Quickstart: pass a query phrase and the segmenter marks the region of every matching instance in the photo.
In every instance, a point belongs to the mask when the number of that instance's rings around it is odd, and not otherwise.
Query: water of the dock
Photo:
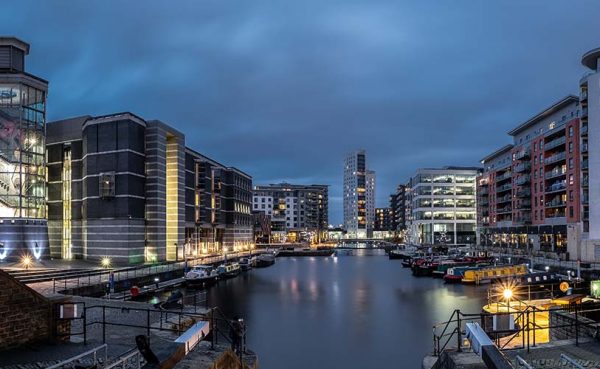
[[[432,351],[432,324],[447,320],[454,309],[479,313],[485,302],[485,287],[457,285],[445,285],[442,280],[426,277],[416,278],[397,261],[388,259],[382,251],[363,251],[358,256],[278,258],[274,266],[263,269],[256,269],[232,279],[220,282],[207,291],[207,306],[220,306],[228,316],[240,316],[245,318],[248,326],[248,345],[260,355],[260,369],[327,367],[332,368],[368,368],[383,367],[385,362],[396,368],[420,368],[424,356]]]

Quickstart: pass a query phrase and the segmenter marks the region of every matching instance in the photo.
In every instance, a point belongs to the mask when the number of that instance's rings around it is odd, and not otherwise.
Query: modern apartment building
[[[375,218],[375,172],[367,169],[366,160],[366,154],[364,150],[357,150],[346,155],[344,162],[343,195],[343,204],[344,226],[346,230],[346,236],[351,239],[372,237]]]
[[[419,169],[409,180],[406,191],[407,197],[407,241],[414,244],[444,244],[455,245],[476,243],[476,178],[481,172],[479,168],[471,167],[448,167],[439,168],[429,168]]]
[[[131,113],[120,113],[102,116],[84,116],[48,123],[47,128],[48,188],[48,224],[51,257],[67,259],[78,258],[93,260],[110,257],[115,264],[126,264],[181,259],[211,252],[227,252],[251,247],[253,240],[253,221],[251,213],[251,177],[238,169],[225,166],[185,146],[185,134],[160,121],[144,119]]]
[[[46,215],[46,163],[44,150],[46,122],[46,98],[48,90],[48,82],[27,72],[25,64],[25,60],[30,50],[30,45],[14,37],[0,37],[0,260],[14,260],[26,255],[37,258],[48,255],[48,239]]]
[[[389,207],[384,208],[375,208],[375,218],[373,232],[373,238],[382,239],[393,238],[395,233],[395,229],[393,227],[393,221],[394,211]]]
[[[600,47],[584,54],[581,61],[588,71],[580,80],[581,125],[580,130],[581,140],[580,144],[581,152],[581,181],[582,223],[581,246],[578,250],[577,259],[596,261],[600,260],[600,145],[592,143],[600,141]]]
[[[580,135],[580,120],[579,97],[567,96],[508,132],[514,142],[483,158],[484,172],[478,179],[478,219],[479,241],[480,245],[518,248],[556,253],[566,258],[570,255],[575,256],[577,252],[581,218],[581,173],[582,143]]]
[[[406,186],[401,184],[397,186],[396,191],[390,195],[391,226],[391,227],[395,233],[396,238],[403,238],[403,234],[406,228],[405,199],[406,201]]]
[[[271,227],[271,236],[274,242],[294,242],[304,240],[318,242],[323,239],[328,226],[328,185],[298,185],[286,183],[278,183],[280,184],[260,185],[254,187],[253,192],[252,210],[263,212],[270,217]]]

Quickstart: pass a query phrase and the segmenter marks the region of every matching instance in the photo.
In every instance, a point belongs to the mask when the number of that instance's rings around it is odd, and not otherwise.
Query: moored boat
[[[523,264],[518,265],[510,265],[489,267],[473,270],[466,270],[462,279],[462,283],[473,283],[477,284],[491,282],[498,280],[506,279],[516,277],[527,273],[527,265]]]
[[[217,281],[218,275],[218,271],[211,266],[207,265],[199,265],[193,267],[185,276],[186,285],[191,287],[198,286],[206,286],[213,283]]]
[[[241,269],[240,264],[236,262],[232,262],[232,263],[221,264],[218,268],[218,272],[219,278],[229,278],[237,276],[241,271]]]
[[[245,258],[240,258],[239,263],[240,266],[242,271],[247,271],[251,269],[252,269],[253,265],[251,258],[249,258],[243,257]]]
[[[263,254],[259,255],[256,259],[256,267],[258,268],[262,268],[270,266],[274,264],[275,262],[275,255],[267,253],[268,254]]]

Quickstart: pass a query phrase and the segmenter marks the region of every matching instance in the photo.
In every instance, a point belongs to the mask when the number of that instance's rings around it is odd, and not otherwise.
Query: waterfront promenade
[[[129,267],[104,268],[87,263],[77,262],[70,264],[77,266],[78,272],[69,274],[63,277],[58,276],[49,280],[31,283],[25,282],[30,287],[34,289],[43,295],[48,296],[70,289],[91,286],[105,286],[110,283],[111,274],[115,284],[131,280],[136,279],[169,273],[175,273],[183,275],[184,269],[199,265],[217,264],[227,260],[235,259],[246,256],[260,254],[261,250],[251,250],[232,253],[225,255],[209,255],[181,261],[160,263],[161,264],[147,264]],[[41,270],[51,270],[64,267],[64,261],[56,260],[58,261],[45,261],[43,265],[33,265],[30,271]],[[23,270],[22,266],[14,265],[14,267],[8,266],[3,269],[9,272],[17,270]],[[159,287],[164,285],[169,280],[158,280]]]

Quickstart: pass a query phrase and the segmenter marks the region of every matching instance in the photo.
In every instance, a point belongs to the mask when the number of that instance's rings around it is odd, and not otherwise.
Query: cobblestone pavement
[[[578,347],[573,340],[566,340],[550,345],[543,345],[531,349],[529,353],[524,350],[504,352],[512,359],[515,368],[524,368],[517,363],[516,356],[518,355],[522,358],[535,369],[542,368],[573,368],[574,366],[565,360],[561,359],[560,355],[564,354],[572,359],[585,368],[596,369],[600,369],[600,345],[596,342],[590,342],[580,343]]]
[[[71,329],[72,335],[71,342],[60,344],[40,344],[30,345],[14,350],[0,352],[0,368],[17,369],[43,368],[102,345],[104,336],[107,346],[107,355],[109,362],[135,348],[135,335],[148,335],[146,326],[149,320],[152,327],[150,331],[150,344],[153,350],[171,342],[177,337],[177,332],[160,331],[160,327],[167,329],[168,325],[160,323],[168,320],[173,321],[174,314],[168,314],[163,311],[156,309],[150,304],[136,302],[108,300],[95,298],[73,297],[74,302],[85,302],[87,308],[87,318],[88,326],[86,330],[87,346],[83,342],[83,320],[73,320]],[[109,323],[130,325],[129,326],[99,325],[103,320]],[[193,306],[180,310],[184,312],[193,313]],[[99,323],[89,325],[94,322]]]

